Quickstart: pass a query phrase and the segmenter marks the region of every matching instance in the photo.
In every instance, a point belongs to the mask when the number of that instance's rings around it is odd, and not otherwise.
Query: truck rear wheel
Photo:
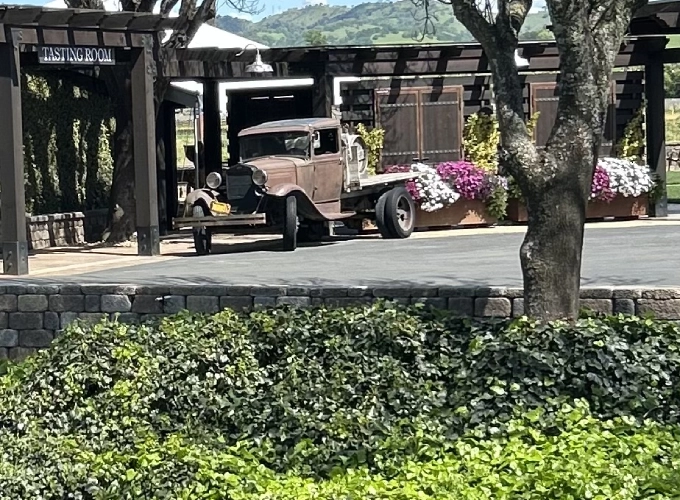
[[[382,237],[386,239],[391,238],[391,234],[387,225],[385,214],[385,210],[387,199],[392,191],[391,190],[385,192],[379,197],[375,207],[376,217],[376,224],[380,233]]]
[[[212,240],[212,234],[209,228],[203,226],[199,227],[193,228],[193,236],[196,253],[199,255],[206,255],[210,253]],[[201,205],[194,205],[192,208],[192,215],[196,218],[206,217],[204,209]]]
[[[415,228],[415,204],[411,196],[404,187],[400,186],[392,189],[383,195],[381,199],[384,197],[384,204],[382,212],[383,221],[382,223],[385,227],[385,233],[381,232],[384,238],[399,239],[408,238],[413,232]],[[376,206],[377,220],[379,229],[380,229],[379,212],[380,199]]]
[[[294,251],[297,247],[298,220],[297,213],[297,201],[295,196],[288,196],[284,202],[283,235],[283,251]]]

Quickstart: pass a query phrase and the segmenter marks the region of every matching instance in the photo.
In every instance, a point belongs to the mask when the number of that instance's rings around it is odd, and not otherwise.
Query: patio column
[[[0,211],[2,240],[3,273],[11,275],[28,275],[28,245],[27,240],[23,142],[21,100],[20,60],[18,42],[12,32],[7,30],[7,43],[0,43],[0,185],[2,190]]]
[[[320,64],[315,68],[314,75],[315,84],[313,92],[313,117],[332,117],[333,97],[334,93],[333,88],[333,76],[327,73],[325,64]]]
[[[204,140],[205,162],[203,166],[206,175],[214,171],[221,172],[222,162],[221,116],[220,115],[220,101],[219,82],[213,79],[204,81],[203,107],[204,119]]]
[[[138,255],[145,256],[153,256],[160,255],[156,150],[156,134],[154,100],[154,78],[153,37],[145,35],[145,47],[138,50],[133,63],[131,79],[133,129],[135,182],[137,239],[138,243]]]
[[[649,54],[649,60],[645,67],[645,96],[647,101],[646,114],[646,138],[647,160],[650,167],[657,175],[663,184],[663,195],[651,208],[652,215],[656,217],[668,217],[666,185],[666,153],[665,130],[665,94],[663,52],[656,51]]]

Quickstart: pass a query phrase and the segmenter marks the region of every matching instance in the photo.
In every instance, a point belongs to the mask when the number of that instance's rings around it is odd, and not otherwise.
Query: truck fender
[[[185,202],[185,214],[190,215],[191,210],[193,206],[199,203],[203,204],[207,212],[206,215],[210,212],[210,207],[213,200],[214,202],[215,196],[212,191],[204,189],[197,189],[190,192],[187,196]]]
[[[293,184],[288,183],[277,185],[267,190],[267,196],[279,199],[284,199],[289,196],[292,195],[296,197],[297,201],[298,212],[306,219],[317,221],[326,221],[327,219],[318,209],[307,193],[300,186]]]

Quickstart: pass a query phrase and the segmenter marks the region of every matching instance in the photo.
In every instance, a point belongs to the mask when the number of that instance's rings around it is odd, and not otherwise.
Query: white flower
[[[610,180],[610,187],[612,191],[625,197],[638,197],[645,193],[650,192],[654,186],[654,181],[648,166],[641,166],[630,160],[607,157],[599,160],[598,165],[607,172]]]
[[[421,209],[427,212],[434,212],[454,203],[462,196],[457,192],[438,175],[435,167],[420,163],[417,163],[410,166],[412,171],[421,173],[421,176],[415,180],[415,185],[421,200]]]

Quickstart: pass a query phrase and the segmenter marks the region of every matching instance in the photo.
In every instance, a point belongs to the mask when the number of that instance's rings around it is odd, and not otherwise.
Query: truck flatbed
[[[393,173],[373,175],[366,178],[360,179],[360,188],[365,188],[379,186],[384,186],[396,183],[403,182],[419,177],[421,175],[416,172],[397,172]]]

